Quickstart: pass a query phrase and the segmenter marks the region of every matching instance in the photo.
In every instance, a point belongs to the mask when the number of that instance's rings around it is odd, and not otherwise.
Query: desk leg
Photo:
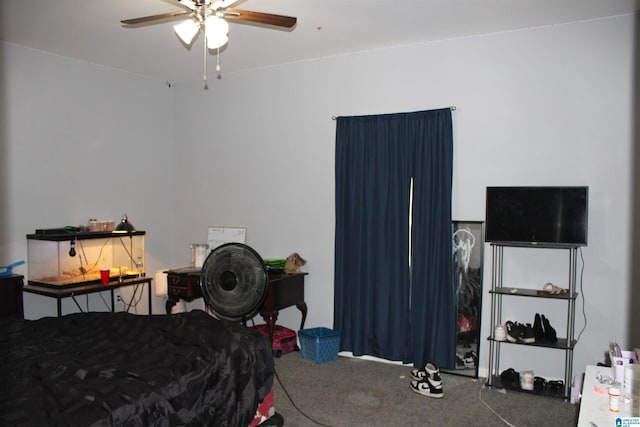
[[[307,314],[307,306],[305,302],[303,301],[302,303],[298,304],[296,304],[296,307],[301,311],[302,315],[300,330],[304,329],[304,326]]]
[[[61,317],[61,298],[57,297],[59,298],[56,298],[57,302],[57,316],[60,317]]]
[[[273,331],[278,317],[279,311],[274,311],[272,312],[265,312],[261,313],[261,315],[265,321],[269,332],[269,337],[272,344],[273,342]],[[301,330],[304,329],[304,325],[306,320],[307,312],[307,306],[305,302],[304,301],[295,305],[300,311],[302,315],[300,327]],[[170,299],[167,303],[169,304]]]
[[[265,313],[260,313],[265,321],[266,324],[268,329],[270,342],[273,344],[273,333],[274,327],[278,317],[278,311],[273,312]]]
[[[148,315],[152,315],[152,292],[151,281],[149,281],[147,285],[148,287]]]
[[[165,305],[166,313],[167,314],[171,314],[172,308],[176,305],[178,301],[174,299],[168,298]]]

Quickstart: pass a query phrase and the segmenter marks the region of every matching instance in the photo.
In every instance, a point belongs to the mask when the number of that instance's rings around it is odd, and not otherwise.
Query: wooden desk
[[[304,276],[308,273],[294,274],[283,274],[270,274],[267,292],[265,299],[259,311],[268,327],[270,340],[273,340],[273,330],[279,314],[279,310],[295,305],[302,314],[300,328],[298,329],[303,329],[307,314],[307,306],[304,300]]]
[[[190,302],[195,299],[202,298],[202,294],[200,286],[200,269],[188,267],[178,269],[168,270],[164,272],[167,276],[167,301],[165,305],[166,313],[170,314],[172,309],[178,301],[183,300]]]
[[[295,274],[275,273],[269,273],[267,293],[264,301],[259,311],[268,327],[270,339],[273,340],[273,329],[278,317],[279,311],[285,308],[295,305],[302,314],[300,329],[303,329],[307,314],[307,306],[304,300],[304,278],[308,273]],[[167,275],[167,287],[168,299],[166,305],[166,313],[171,314],[171,308],[181,299],[188,301],[202,297],[200,286],[200,269],[181,268],[179,269],[164,271]]]
[[[31,284],[23,287],[23,292],[35,294],[57,299],[57,315],[59,318],[62,314],[61,299],[71,297],[81,311],[83,310],[75,299],[75,296],[80,295],[109,291],[110,293],[111,311],[115,312],[114,290],[122,287],[129,286],[142,285],[146,284],[148,292],[148,314],[152,315],[152,304],[151,277],[140,277],[138,278],[125,279],[121,282],[115,280],[109,282],[106,286],[100,283],[77,286],[66,286],[62,288],[56,288]]]
[[[11,274],[11,275],[0,277],[0,317],[13,316],[20,319],[24,318],[22,293],[23,285],[23,276],[21,275]]]

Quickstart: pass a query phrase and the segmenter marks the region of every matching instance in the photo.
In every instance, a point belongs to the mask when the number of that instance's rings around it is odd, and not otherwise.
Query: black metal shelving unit
[[[570,399],[572,374],[573,352],[576,341],[574,337],[575,310],[577,273],[577,253],[579,246],[553,245],[517,245],[492,243],[492,280],[490,293],[491,297],[491,321],[492,329],[491,334],[488,338],[490,351],[489,358],[489,373],[487,381],[488,386],[504,388],[535,394]],[[546,342],[537,342],[528,344],[494,340],[495,326],[503,324],[502,314],[503,300],[506,296],[507,299],[520,297],[564,301],[567,305],[567,337],[558,337],[558,341],[554,343]],[[505,248],[517,248],[520,247],[543,249],[562,249],[567,251],[569,256],[569,288],[567,294],[551,294],[531,289],[503,286],[503,261]],[[509,345],[547,348],[551,350],[563,351],[565,353],[564,384],[562,388],[557,390],[550,390],[546,389],[541,392],[529,391],[518,388],[506,387],[502,382],[500,376],[500,357],[501,351],[507,351]]]

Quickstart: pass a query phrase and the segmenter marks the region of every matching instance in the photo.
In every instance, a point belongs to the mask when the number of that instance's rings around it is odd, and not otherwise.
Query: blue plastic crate
[[[317,363],[322,363],[330,361],[337,360],[339,348],[340,338],[339,332],[323,327],[316,327],[318,328],[305,329],[298,331],[300,342],[302,358],[313,360]]]

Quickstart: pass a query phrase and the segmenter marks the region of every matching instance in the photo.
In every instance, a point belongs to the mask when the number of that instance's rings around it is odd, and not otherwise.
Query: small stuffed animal
[[[306,265],[307,261],[301,257],[298,253],[294,253],[287,257],[284,268],[284,272],[288,274],[292,274],[301,273],[300,266]]]

